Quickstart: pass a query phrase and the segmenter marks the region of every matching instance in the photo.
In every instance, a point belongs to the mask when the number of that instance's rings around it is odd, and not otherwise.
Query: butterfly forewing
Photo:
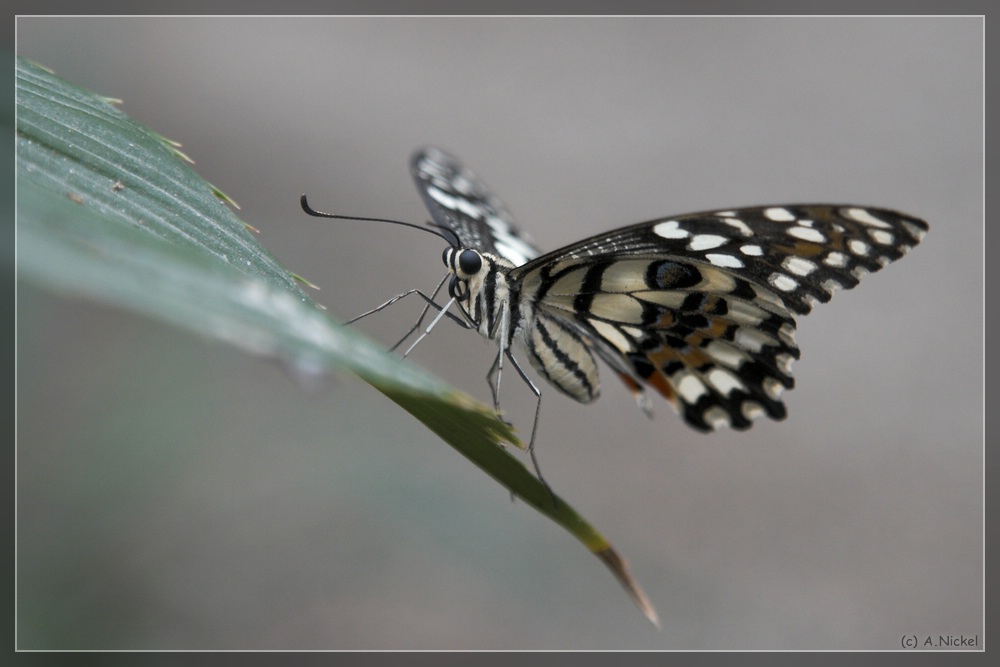
[[[864,274],[879,270],[917,244],[929,228],[923,220],[887,209],[841,205],[780,205],[713,211],[657,219],[598,235],[544,255],[518,230],[505,207],[472,172],[438,149],[425,149],[414,154],[410,167],[435,222],[457,234],[461,246],[506,259],[515,268],[497,266],[509,291],[510,338],[522,342],[532,364],[557,389],[583,403],[595,399],[600,391],[594,355],[608,363],[640,399],[646,384],[668,399],[692,427],[705,431],[724,425],[744,430],[758,414],[781,420],[787,414],[780,393],[792,387],[791,362],[800,356],[794,339],[796,314],[807,314],[815,303],[828,301],[836,289],[852,289]]]
[[[477,175],[446,153],[435,148],[425,148],[415,152],[411,159],[411,171],[420,193],[435,223],[451,230],[457,235],[462,246],[503,257],[515,265],[520,265],[542,254],[527,235],[518,229],[503,203],[492,193]]]
[[[766,206],[696,213],[659,219],[623,228],[590,238],[543,256],[514,272],[515,276],[564,259],[609,256],[617,258],[668,256],[685,261],[704,262],[765,287],[776,295],[792,312],[807,314],[814,303],[828,301],[835,290],[853,288],[864,274],[877,271],[920,242],[928,227],[924,221],[892,210],[867,207],[809,204],[800,205]]]

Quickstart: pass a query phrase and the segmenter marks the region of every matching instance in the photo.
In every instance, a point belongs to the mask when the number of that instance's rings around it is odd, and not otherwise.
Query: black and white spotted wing
[[[780,420],[786,415],[780,392],[793,386],[790,366],[800,355],[794,339],[796,314],[807,314],[815,303],[829,301],[835,290],[853,288],[864,274],[877,271],[918,243],[928,228],[924,221],[887,209],[824,205],[785,205],[699,213],[654,220],[600,235],[540,257],[510,272],[508,280],[521,286],[521,300],[532,303],[533,309],[569,325],[639,393],[644,383],[655,388],[678,408],[688,423],[701,431],[724,425],[744,430],[759,413]]]
[[[458,236],[461,246],[503,257],[515,265],[520,265],[542,254],[527,234],[519,230],[503,203],[490,191],[477,175],[444,152],[432,147],[415,152],[411,160],[411,172],[427,207],[436,223],[451,230]]]
[[[505,208],[474,174],[442,151],[428,148],[415,154],[410,166],[436,223],[456,233],[458,246],[445,251],[445,262],[452,274],[451,294],[474,329],[500,344],[500,362],[513,343],[520,343],[533,367],[560,391],[585,404],[600,394],[595,355],[610,365],[644,406],[644,386],[651,386],[672,403],[690,425],[705,432],[722,425],[744,430],[758,414],[781,420],[787,413],[779,395],[792,387],[791,362],[800,356],[794,339],[795,315],[808,313],[816,302],[827,302],[835,290],[853,288],[864,274],[877,271],[917,244],[929,228],[922,220],[892,210],[845,205],[785,205],[712,211],[658,219],[608,232],[543,255],[517,230]]]

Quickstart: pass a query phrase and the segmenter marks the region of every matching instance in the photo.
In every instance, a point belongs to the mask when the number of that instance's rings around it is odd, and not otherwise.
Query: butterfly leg
[[[541,392],[525,373],[511,353],[508,344],[508,331],[510,324],[510,319],[507,313],[507,303],[502,303],[498,314],[496,327],[489,336],[499,342],[499,348],[498,353],[487,375],[487,379],[491,390],[495,410],[499,415],[499,390],[504,357],[508,358],[521,378],[529,387],[536,397],[536,405],[532,431],[529,441],[528,449],[537,477],[548,490],[554,506],[558,506],[558,499],[542,475],[534,449],[535,437],[539,420]],[[510,423],[501,418],[506,423]]]
[[[345,322],[345,325],[350,325],[368,316],[381,311],[394,304],[406,297],[415,294],[422,298],[426,303],[425,307],[417,321],[411,328],[407,335],[408,336],[418,328],[430,307],[440,310],[444,308],[433,300],[439,290],[441,285],[437,287],[430,297],[418,289],[413,289],[395,296],[380,305]],[[449,313],[449,317],[465,328],[471,328],[467,322],[456,316]]]
[[[448,278],[450,274],[446,274],[438,284],[430,296],[429,302],[425,304],[418,318],[411,327],[393,346],[389,348],[389,352],[395,350],[420,327],[430,308],[432,303]],[[462,327],[468,328],[468,324],[461,320]]]
[[[498,369],[503,352],[503,350],[499,350],[486,376],[486,379],[491,392],[494,410],[499,412],[499,404],[498,391],[499,383],[494,384],[494,374]]]
[[[491,392],[494,410],[502,421],[512,427],[511,422],[507,421],[500,413],[499,393],[500,383],[502,373],[504,352],[508,349],[506,345],[508,321],[506,317],[506,304],[501,304],[497,326],[499,334],[495,331],[490,334],[500,342],[498,352],[486,376],[487,382]]]
[[[508,349],[508,335],[509,319],[506,303],[501,303],[494,330],[490,332],[490,338],[498,341],[499,349],[496,357],[487,375],[487,379],[491,390],[495,411],[499,413],[500,409],[499,402],[499,391],[502,372],[504,355]],[[491,380],[495,371],[495,379]]]
[[[368,316],[381,311],[408,296],[413,294],[417,294],[427,301],[429,305],[425,306],[425,310],[430,307],[429,304],[433,302],[433,298],[426,295],[419,289],[413,289],[395,296],[380,305],[345,322],[345,325],[350,325]]]
[[[534,394],[536,399],[536,405],[533,426],[528,446],[528,451],[538,479],[542,482],[549,491],[550,496],[554,506],[558,507],[558,499],[545,479],[540,469],[535,451],[535,439],[540,415],[541,393],[537,387],[526,374],[509,350],[505,350],[504,353],[511,363],[521,378],[528,386]]]
[[[500,411],[498,390],[499,392],[499,378],[496,379],[496,383],[494,383],[494,373],[498,371],[504,351],[500,348],[486,376],[487,383],[490,389],[492,396],[494,410],[501,421],[509,427],[513,427],[512,423],[503,417]],[[512,490],[510,493],[512,503],[516,499]]]
[[[428,300],[428,304],[440,309],[440,311],[427,327],[407,349],[401,357],[406,358],[409,354],[433,329],[442,318],[447,315],[452,319],[459,322],[468,329],[468,324],[449,312],[450,307],[455,303],[456,299],[452,297],[443,307],[428,299],[423,293],[417,292],[423,297]]]
[[[426,303],[419,317],[406,333],[394,344],[388,350],[393,351],[397,348],[418,329],[432,306],[440,311],[444,308],[434,300],[448,276],[446,275],[429,296],[416,288],[395,296],[378,306],[344,323],[350,325],[368,316],[381,311],[396,303],[406,297],[415,294],[422,298]],[[465,329],[472,328],[466,321],[449,312],[447,316]]]

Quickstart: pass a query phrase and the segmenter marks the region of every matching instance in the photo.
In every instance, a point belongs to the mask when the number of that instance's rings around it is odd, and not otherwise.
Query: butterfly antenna
[[[426,227],[406,222],[388,219],[331,214],[315,210],[308,203],[307,197],[304,193],[300,199],[301,207],[309,216],[337,219],[363,221],[382,222],[396,224],[409,227],[435,235],[443,239],[453,247],[459,247],[459,239],[452,231],[446,228],[435,225],[440,231]]]

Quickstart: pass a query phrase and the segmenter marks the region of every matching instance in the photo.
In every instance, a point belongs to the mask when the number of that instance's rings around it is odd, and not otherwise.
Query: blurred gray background
[[[978,19],[750,18],[310,18],[306,19],[36,18],[17,21],[17,52],[98,93],[124,99],[123,111],[183,145],[201,175],[237,200],[265,246],[290,268],[323,287],[316,298],[345,320],[410,287],[431,288],[443,273],[439,244],[427,235],[384,225],[313,220],[297,208],[302,191],[322,209],[422,222],[428,217],[406,171],[409,152],[426,143],[448,148],[479,172],[545,249],[639,220],[700,209],[783,202],[847,202],[895,207],[928,219],[932,232],[912,254],[799,321],[800,360],[786,422],[759,421],[749,433],[693,433],[662,401],[650,422],[609,372],[601,401],[584,407],[549,391],[545,396],[537,450],[549,482],[621,549],[660,612],[665,629],[653,631],[600,563],[566,533],[508,494],[400,409],[351,375],[306,388],[279,366],[101,305],[20,285],[18,316],[18,644],[20,648],[267,649],[896,649],[902,635],[982,634],[983,23]],[[493,347],[478,336],[444,324],[414,354],[412,360],[484,400]],[[412,302],[366,320],[359,327],[387,345],[407,329],[419,307]],[[502,392],[507,415],[525,431],[531,427],[531,396],[511,375]]]

